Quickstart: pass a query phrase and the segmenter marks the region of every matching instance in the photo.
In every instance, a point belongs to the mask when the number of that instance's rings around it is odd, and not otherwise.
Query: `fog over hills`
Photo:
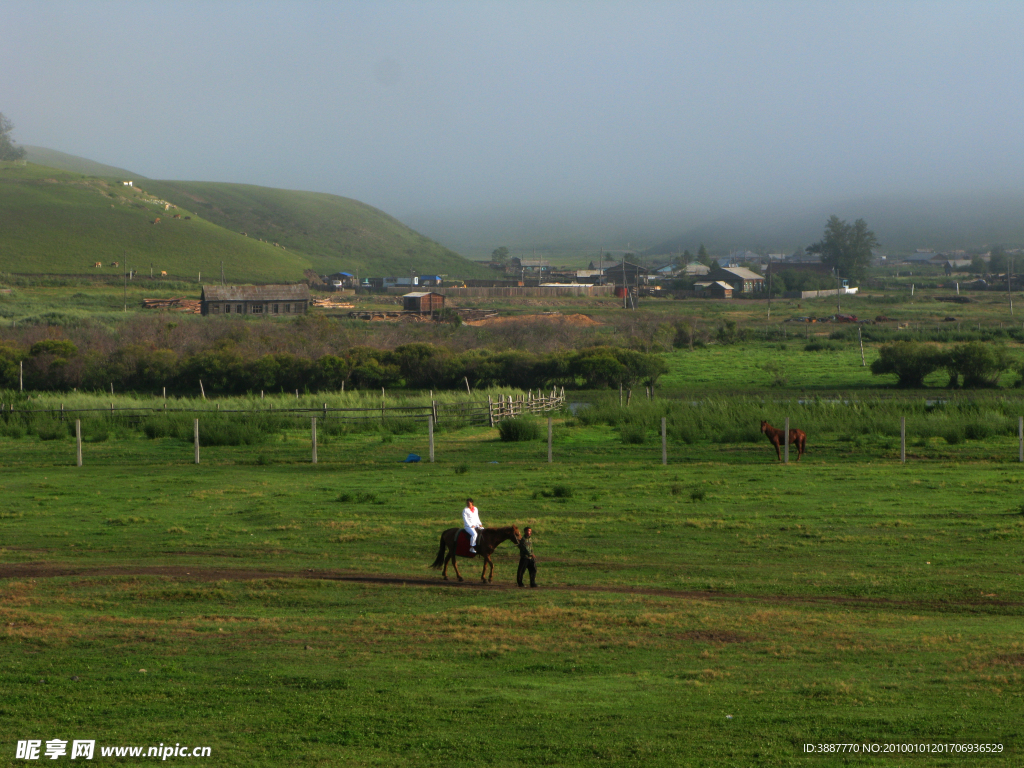
[[[880,240],[883,252],[901,253],[924,247],[942,250],[983,248],[991,244],[1024,245],[1024,193],[1018,191],[941,193],[913,196],[883,195],[803,203],[772,201],[756,207],[713,206],[716,210],[697,211],[665,205],[632,210],[627,207],[594,206],[590,208],[547,206],[481,207],[459,211],[408,213],[402,219],[428,236],[472,259],[484,259],[495,247],[506,246],[516,255],[537,253],[558,263],[574,264],[595,259],[602,249],[617,256],[628,250],[653,257],[689,250],[695,253],[702,242],[713,253],[723,254],[736,250],[791,253],[819,239],[828,217],[834,214],[849,221],[864,218]]]

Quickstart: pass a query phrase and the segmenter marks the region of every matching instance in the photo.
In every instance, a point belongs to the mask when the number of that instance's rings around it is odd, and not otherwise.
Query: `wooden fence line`
[[[333,408],[326,405],[322,407],[225,409],[191,408],[147,407],[143,406],[117,407],[111,403],[109,408],[65,408],[62,403],[59,408],[16,408],[14,403],[0,404],[0,413],[7,417],[16,414],[44,414],[54,416],[63,421],[82,414],[97,413],[135,417],[169,413],[199,416],[210,414],[278,414],[296,416],[322,416],[324,420],[356,422],[372,420],[432,418],[434,424],[443,423],[445,419],[466,420],[475,425],[487,424],[492,426],[504,418],[513,418],[528,413],[542,413],[557,410],[565,404],[564,388],[560,394],[543,395],[531,393],[514,397],[499,395],[496,404],[489,395],[488,401],[471,401],[451,404],[432,401],[429,405],[415,406],[389,406],[383,401],[380,406],[365,408]]]

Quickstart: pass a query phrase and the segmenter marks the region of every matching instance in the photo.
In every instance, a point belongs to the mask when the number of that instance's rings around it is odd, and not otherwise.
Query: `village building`
[[[629,262],[623,261],[605,269],[604,274],[604,282],[607,284],[613,284],[619,286],[632,285],[636,285],[640,282],[645,282],[649,273],[647,269],[638,265]]]
[[[694,283],[694,289],[697,297],[706,298],[731,299],[733,295],[733,289],[731,285],[722,281],[714,281],[712,282],[700,282]]]
[[[734,293],[743,293],[750,294],[763,292],[765,288],[765,282],[764,277],[744,267],[717,267],[710,272],[708,276],[711,281],[719,281],[729,284],[732,288]]]
[[[310,294],[308,286],[304,284],[286,285],[236,286],[204,286],[201,299],[201,314],[205,316],[226,314],[267,316],[306,314],[310,304]]]
[[[414,312],[424,314],[444,311],[445,297],[443,294],[432,292],[412,292],[403,295],[403,310],[409,312]]]

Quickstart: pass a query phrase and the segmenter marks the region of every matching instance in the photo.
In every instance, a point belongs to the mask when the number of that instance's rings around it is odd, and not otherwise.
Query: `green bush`
[[[536,440],[540,438],[541,431],[539,425],[535,420],[526,418],[507,418],[499,422],[498,427],[500,439],[506,442],[518,442]]]
[[[62,440],[68,437],[68,428],[66,423],[53,419],[38,419],[33,426],[36,434],[42,441]]]
[[[992,430],[988,424],[977,422],[972,422],[964,425],[964,436],[970,440],[982,440],[991,436]]]
[[[918,342],[906,341],[900,341],[883,345],[879,350],[879,358],[871,364],[871,373],[877,375],[896,374],[898,387],[924,387],[923,381],[926,376],[946,365],[946,355],[934,346]]]
[[[620,436],[623,443],[635,445],[644,444],[647,436],[645,427],[641,424],[623,424],[620,429]]]

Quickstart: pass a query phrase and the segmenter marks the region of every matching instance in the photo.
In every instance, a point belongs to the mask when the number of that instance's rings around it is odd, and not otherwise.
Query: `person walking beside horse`
[[[533,553],[532,528],[528,526],[524,529],[522,538],[518,541],[518,546],[520,554],[520,559],[517,574],[517,583],[519,587],[524,587],[523,579],[525,571],[529,571],[531,588],[536,588],[536,561]]]
[[[785,430],[775,428],[766,421],[761,421],[761,430],[766,436],[776,449],[778,460],[782,461],[780,446],[785,444]],[[789,429],[789,445],[796,446],[798,452],[797,461],[799,461],[805,451],[806,439],[806,435],[803,431],[796,429]]]

